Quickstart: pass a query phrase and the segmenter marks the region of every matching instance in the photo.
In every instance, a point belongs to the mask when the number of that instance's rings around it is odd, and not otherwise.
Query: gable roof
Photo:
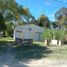
[[[16,26],[16,28],[14,29],[22,31],[25,30],[31,31],[30,30],[32,31],[41,32],[45,31],[43,30],[45,29],[37,25],[33,24],[29,24],[21,26]]]

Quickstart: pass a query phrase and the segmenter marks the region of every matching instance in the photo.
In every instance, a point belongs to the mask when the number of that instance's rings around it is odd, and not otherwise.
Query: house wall
[[[43,29],[42,28],[35,25],[31,26],[33,25],[24,25],[26,26],[18,27],[16,29],[16,33],[15,34],[16,38],[29,39],[34,39],[32,40],[37,41],[41,40],[41,34],[43,31]]]
[[[18,38],[25,39],[33,39],[35,41],[39,41],[40,40],[40,36],[39,33],[35,32],[34,33],[30,32],[24,32],[26,33],[21,32],[23,33],[16,32],[15,36]]]

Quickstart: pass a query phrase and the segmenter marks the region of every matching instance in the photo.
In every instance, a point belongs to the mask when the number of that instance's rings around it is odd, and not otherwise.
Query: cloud
[[[52,4],[48,1],[45,1],[45,5],[51,6],[50,5]]]

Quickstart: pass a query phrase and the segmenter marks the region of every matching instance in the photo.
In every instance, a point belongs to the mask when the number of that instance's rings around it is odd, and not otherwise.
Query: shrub
[[[65,30],[60,30],[62,29],[57,30],[45,29],[45,30],[42,34],[42,38],[45,39],[50,40],[55,39],[59,40],[62,39],[60,40],[64,39],[66,32]]]

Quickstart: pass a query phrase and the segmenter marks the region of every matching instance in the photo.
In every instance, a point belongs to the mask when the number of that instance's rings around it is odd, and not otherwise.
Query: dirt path
[[[14,56],[13,57],[10,53],[6,53],[0,56],[0,67],[67,67],[67,61],[59,60],[51,60],[47,59],[33,60],[22,60],[20,61],[15,59]]]
[[[30,62],[30,64],[27,64],[31,67],[67,67],[67,61],[55,60],[43,59],[39,60]]]

